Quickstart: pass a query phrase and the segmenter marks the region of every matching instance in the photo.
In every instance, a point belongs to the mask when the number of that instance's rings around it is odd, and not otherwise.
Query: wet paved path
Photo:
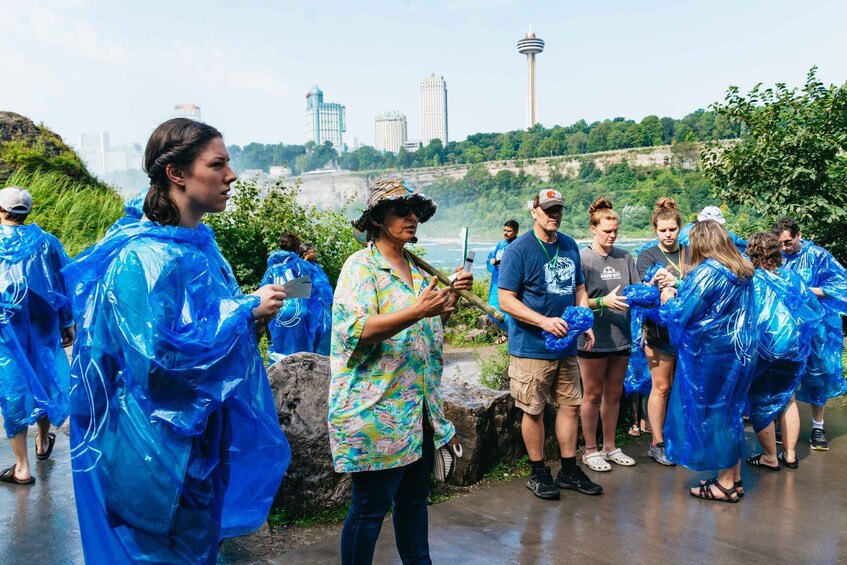
[[[435,563],[489,564],[494,563],[749,563],[847,563],[847,408],[828,409],[827,426],[832,450],[827,453],[809,453],[807,441],[809,420],[808,409],[803,409],[799,470],[758,471],[744,464],[742,471],[747,495],[739,504],[707,502],[689,497],[685,489],[708,474],[658,466],[646,458],[646,438],[625,448],[639,463],[633,468],[615,467],[611,473],[591,473],[605,488],[603,496],[591,497],[564,490],[560,501],[539,501],[525,487],[525,480],[516,480],[437,505],[430,510],[432,556]],[[36,484],[31,487],[14,487],[0,483],[0,564],[58,564],[82,562],[70,475],[67,437],[60,431],[52,460],[35,463]],[[338,535],[270,560],[274,563],[338,563]],[[377,549],[376,564],[398,564],[390,519],[385,524]],[[4,468],[12,463],[8,441],[0,441],[0,465]]]

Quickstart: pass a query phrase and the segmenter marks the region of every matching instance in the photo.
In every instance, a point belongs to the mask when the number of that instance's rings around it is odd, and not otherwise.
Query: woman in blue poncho
[[[97,245],[86,251],[65,269],[79,327],[72,363],[70,434],[75,495],[85,558],[88,563],[215,563],[219,541],[226,537],[247,533],[259,527],[264,521],[291,455],[278,421],[273,398],[257,347],[255,319],[273,316],[285,298],[283,288],[268,284],[251,295],[242,295],[229,265],[214,242],[214,233],[200,221],[204,214],[224,211],[234,176],[220,132],[205,124],[179,118],[162,123],[152,134],[145,151],[145,169],[152,182],[141,211],[132,205]]]
[[[50,424],[61,425],[67,417],[69,366],[63,347],[71,344],[74,336],[74,326],[64,280],[60,271],[69,260],[59,240],[35,224],[23,224],[32,208],[32,196],[22,187],[11,186],[0,190],[0,410],[15,460],[14,465],[0,472],[0,482],[16,485],[30,485],[34,483],[27,451],[27,432],[30,425],[37,424],[36,458],[42,461],[50,457],[57,436],[49,431]]]
[[[300,239],[296,234],[290,233],[281,235],[279,242],[280,249],[271,252],[267,262],[268,267],[262,279],[263,284],[283,284],[288,281],[307,275],[311,281],[310,297],[287,299],[280,311],[267,325],[271,340],[268,349],[268,356],[271,362],[277,362],[294,353],[301,352],[315,352],[324,355],[329,355],[329,344],[328,335],[324,336],[330,323],[331,313],[330,304],[325,304],[325,296],[332,293],[328,280],[316,266],[300,257],[299,250],[301,243]]]
[[[718,476],[692,489],[689,494],[702,499],[735,502],[739,501],[740,459],[744,451],[744,432],[741,418],[756,359],[756,315],[752,279],[754,270],[750,262],[742,257],[725,231],[716,221],[708,220],[695,224],[690,233],[690,270],[677,290],[669,285],[662,292],[661,316],[666,321],[671,341],[677,349],[677,370],[664,429],[668,460],[696,471],[719,470]]]
[[[315,347],[314,351],[322,355],[329,355],[331,340],[331,325],[333,296],[334,290],[326,273],[322,267],[317,261],[317,249],[313,243],[302,243],[298,252],[301,258],[309,263],[314,269],[312,280],[312,291],[320,306],[322,314],[320,321],[316,326]]]
[[[798,462],[795,449],[800,431],[800,416],[794,396],[822,317],[822,310],[815,296],[796,273],[781,267],[783,260],[779,241],[775,233],[755,233],[750,239],[747,251],[751,261],[756,268],[754,279],[758,317],[758,359],[755,376],[748,393],[750,419],[763,452],[748,458],[746,462],[754,467],[780,471],[780,459],[787,468],[798,468]],[[778,458],[777,453],[774,420],[779,417],[783,440],[783,451]]]

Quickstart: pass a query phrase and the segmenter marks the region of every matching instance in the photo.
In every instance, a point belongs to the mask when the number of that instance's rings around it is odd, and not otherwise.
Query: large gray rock
[[[457,463],[457,470],[450,483],[461,485],[469,485],[477,482],[498,463],[512,464],[525,453],[519,427],[522,412],[514,406],[514,402],[508,392],[497,391],[484,386],[471,384],[453,380],[446,380],[441,383],[445,415],[455,426],[465,454]]]
[[[275,401],[280,422],[291,446],[292,460],[275,499],[275,507],[283,508],[289,517],[311,516],[323,511],[343,507],[350,499],[350,479],[348,474],[337,474],[333,469],[327,429],[328,395],[330,370],[328,357],[310,353],[298,353],[272,365],[268,370],[268,374]]]

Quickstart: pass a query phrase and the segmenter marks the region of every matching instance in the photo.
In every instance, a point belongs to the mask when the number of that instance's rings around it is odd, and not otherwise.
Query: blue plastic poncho
[[[271,253],[268,259],[268,268],[263,276],[262,284],[283,284],[288,281],[301,276],[309,276],[312,282],[311,298],[286,299],[280,311],[269,324],[271,339],[268,350],[268,356],[273,363],[289,355],[299,352],[315,352],[324,355],[329,355],[329,330],[331,322],[331,302],[332,290],[326,275],[311,263],[302,259],[294,252],[279,250]]]
[[[290,458],[289,447],[279,425],[274,402],[257,345],[252,309],[260,303],[257,297],[242,295],[228,263],[214,242],[214,232],[202,224],[196,229],[162,226],[140,219],[140,210],[128,209],[128,215],[116,222],[98,244],[84,252],[64,270],[71,289],[78,330],[72,361],[70,435],[74,486],[84,554],[89,563],[215,563],[219,540],[253,531],[264,522]]]
[[[757,331],[753,281],[742,281],[724,266],[713,259],[705,259],[681,282],[677,296],[661,307],[661,313],[667,324],[671,341],[677,348],[677,369],[668,407],[664,431],[668,459],[696,471],[726,469],[735,466],[744,453],[744,436],[742,413],[755,366]]]
[[[678,239],[678,243],[686,247],[690,247],[690,243],[689,232],[696,222],[689,222],[680,228]],[[740,253],[745,253],[748,244],[746,240],[735,234],[727,230],[727,233]],[[648,248],[659,244],[659,239],[653,239],[638,247],[634,252],[635,255]]]
[[[652,388],[652,381],[644,349],[643,326],[645,319],[651,319],[658,324],[664,325],[658,313],[660,292],[657,286],[646,284],[652,280],[658,270],[666,267],[662,263],[657,263],[649,268],[642,283],[625,287],[622,292],[627,297],[627,301],[630,306],[630,325],[632,340],[628,365],[624,381],[626,394],[634,393],[649,394]]]
[[[502,311],[499,306],[499,295],[498,284],[500,267],[492,264],[492,260],[501,260],[504,253],[511,241],[504,239],[499,241],[488,255],[486,264],[488,271],[491,275],[488,304],[502,313]],[[490,316],[489,317],[494,323],[504,331],[507,331],[507,325],[504,319],[502,323]],[[504,313],[504,317],[509,316]]]
[[[591,309],[579,306],[567,306],[561,317],[568,325],[568,333],[564,336],[559,338],[548,332],[543,330],[542,334],[545,340],[545,348],[550,351],[555,351],[560,352],[566,349],[582,334],[593,326],[594,319],[594,315]]]
[[[69,366],[66,355],[61,346],[61,330],[73,324],[65,283],[60,271],[69,260],[58,239],[33,224],[18,226],[0,226],[0,404],[7,436],[12,437],[44,417],[58,427],[67,417],[68,406]]]
[[[827,296],[819,299],[820,303],[824,310],[823,320],[802,376],[801,383],[795,399],[819,406],[825,405],[827,399],[847,394],[847,382],[844,377],[842,355],[844,346],[842,326],[840,316],[847,315],[847,271],[833,256],[824,249],[808,241],[803,241],[801,249],[797,254],[784,254],[784,267],[797,273],[809,288],[821,288]]]
[[[787,405],[798,386],[806,360],[809,355],[823,315],[823,311],[816,297],[796,274],[781,267],[774,272],[756,268],[754,282],[757,312],[758,338],[757,346],[758,358],[755,375],[748,392],[749,414],[755,431],[759,432],[769,425]]]

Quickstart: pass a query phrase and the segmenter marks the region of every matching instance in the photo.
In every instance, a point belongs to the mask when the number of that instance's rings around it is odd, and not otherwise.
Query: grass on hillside
[[[114,190],[96,187],[74,180],[57,172],[44,173],[40,172],[28,173],[15,172],[11,175],[6,184],[20,186],[29,190],[33,198],[33,209],[27,219],[27,223],[34,223],[59,238],[67,253],[72,257],[99,240],[105,232],[123,213],[123,203],[121,198]]]

